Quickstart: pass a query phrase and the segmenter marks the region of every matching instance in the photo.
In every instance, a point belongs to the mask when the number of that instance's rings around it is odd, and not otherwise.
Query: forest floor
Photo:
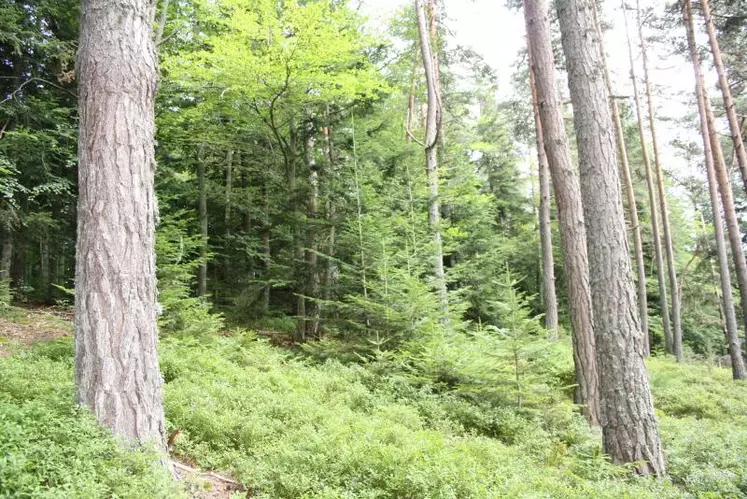
[[[92,416],[73,406],[71,314],[61,309],[12,309],[0,319],[0,381],[0,496],[43,498],[111,497],[132,498],[371,498],[626,497],[661,499],[669,497],[747,498],[747,467],[743,457],[747,442],[747,384],[732,382],[728,370],[693,362],[682,365],[665,358],[651,358],[649,369],[670,475],[663,481],[633,476],[628,469],[611,465],[601,451],[599,433],[587,427],[569,397],[568,377],[573,375],[569,341],[561,341],[527,355],[521,407],[503,379],[509,367],[491,351],[475,349],[473,340],[453,340],[404,359],[384,357],[375,361],[349,363],[275,346],[262,334],[237,330],[218,336],[161,339],[160,358],[165,384],[165,408],[169,435],[175,435],[171,454],[181,479],[178,486],[142,451],[128,451],[97,425]]]

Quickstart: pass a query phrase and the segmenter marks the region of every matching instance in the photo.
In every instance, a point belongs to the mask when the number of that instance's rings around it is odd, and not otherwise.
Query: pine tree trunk
[[[743,320],[747,331],[747,265],[742,246],[742,236],[736,212],[729,173],[726,167],[719,135],[716,129],[712,107],[709,99],[705,98],[704,103],[710,143],[713,156],[716,178],[718,182],[729,241],[732,253],[736,276],[740,294]]]
[[[716,177],[705,102],[706,98],[704,80],[701,69],[697,47],[695,40],[695,31],[690,0],[684,0],[683,9],[683,16],[687,30],[688,46],[696,80],[696,92],[700,122],[700,126],[703,143],[711,207],[712,211],[720,276],[721,298],[727,341],[731,358],[733,379],[745,379],[745,366],[743,361],[733,300],[730,274],[727,255],[725,246],[721,212],[719,207]]]
[[[327,248],[327,254],[328,256],[324,275],[323,290],[323,299],[328,302],[332,296],[332,291],[335,281],[335,276],[337,272],[337,267],[334,260],[336,253],[336,207],[333,197],[332,189],[328,187],[328,193],[325,210],[328,227]],[[331,178],[335,173],[335,155],[331,128],[327,125],[324,129],[325,144],[324,149],[325,157],[327,161],[328,172],[327,176]],[[331,180],[327,184],[334,184]]]
[[[729,124],[733,146],[740,172],[744,190],[747,192],[747,153],[745,149],[742,137],[742,133],[737,116],[735,104],[732,97],[730,85],[727,77],[713,20],[713,17],[710,10],[709,0],[700,0],[700,3],[710,44],[714,65],[717,71],[720,86],[725,109]]]
[[[442,322],[448,324],[448,301],[443,261],[443,248],[440,225],[439,175],[438,170],[438,144],[441,131],[442,112],[441,103],[439,69],[436,65],[438,60],[437,51],[431,48],[431,36],[427,24],[426,6],[423,0],[415,0],[421,49],[427,84],[427,106],[425,139],[426,171],[429,190],[428,217],[434,243],[434,252],[433,257],[435,284],[441,306]]]
[[[112,428],[114,433],[133,441],[153,443],[163,449],[165,428],[162,404],[162,384],[157,355],[155,251],[155,221],[157,209],[154,187],[154,104],[157,76],[157,65],[153,40],[154,3],[147,0],[83,0],[78,60],[80,133],[79,138],[79,185],[76,265],[75,377],[78,403],[91,408],[101,423]]]
[[[635,463],[640,474],[665,475],[665,466],[644,359],[643,337],[636,308],[636,299],[629,254],[612,123],[609,107],[609,96],[602,77],[601,53],[594,23],[592,0],[566,0],[557,4],[562,43],[566,59],[579,155],[582,194],[588,241],[590,278],[595,323],[596,347],[600,384],[602,425],[604,448],[614,463]]]
[[[586,231],[578,176],[572,164],[569,145],[557,87],[549,18],[549,8],[547,0],[525,0],[524,5],[527,34],[531,53],[545,150],[547,156],[556,202],[564,255],[564,270],[567,277],[569,308],[571,322],[576,384],[576,402],[581,405],[587,421],[593,426],[599,426],[599,391],[589,274]]]
[[[197,169],[198,191],[198,216],[202,241],[200,248],[200,264],[198,268],[198,286],[197,295],[201,297],[205,295],[207,291],[207,262],[208,240],[208,225],[207,210],[204,153],[204,141],[199,147]]]
[[[648,151],[644,130],[642,108],[635,67],[632,44],[627,22],[627,15],[624,14],[625,28],[627,40],[632,83],[633,87],[639,138],[641,145],[641,152],[644,165],[646,182],[650,208],[652,231],[652,244],[654,248],[654,254],[657,273],[657,278],[660,301],[660,310],[664,335],[666,352],[673,353],[673,343],[669,312],[663,253],[661,247],[661,239],[659,229],[658,212],[659,210]],[[623,2],[623,14],[626,7]]]
[[[670,286],[672,322],[672,351],[678,362],[682,361],[682,344],[681,311],[678,281],[675,265],[674,246],[672,233],[669,218],[669,214],[657,139],[655,119],[655,109],[653,103],[648,63],[646,42],[643,33],[643,27],[641,19],[640,1],[637,0],[637,12],[638,30],[640,41],[644,75],[644,80],[647,100],[649,123],[651,135],[655,169],[664,241],[665,256]]]
[[[646,273],[640,224],[637,209],[637,205],[624,136],[619,107],[614,95],[612,84],[606,60],[603,34],[596,4],[594,5],[595,24],[600,45],[600,53],[606,86],[610,97],[610,106],[616,138],[617,147],[627,202],[629,220],[633,237],[635,261],[636,261],[638,305],[644,341],[644,352],[647,357],[650,353],[650,342],[648,324],[648,311],[646,281]]]
[[[542,260],[542,292],[545,309],[545,327],[550,331],[553,338],[557,336],[558,318],[558,312],[555,285],[554,263],[550,215],[551,202],[550,195],[550,176],[548,160],[544,148],[544,142],[533,67],[530,49],[529,54],[529,75],[532,94],[538,162],[540,198],[538,219],[539,217],[540,240]]]

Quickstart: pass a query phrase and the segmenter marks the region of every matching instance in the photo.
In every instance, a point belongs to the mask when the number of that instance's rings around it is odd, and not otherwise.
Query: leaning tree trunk
[[[706,100],[705,87],[695,37],[695,31],[690,0],[685,0],[683,6],[683,16],[687,30],[688,46],[696,80],[696,92],[700,122],[700,128],[703,141],[706,168],[715,235],[719,267],[723,312],[726,334],[732,365],[733,379],[745,379],[745,366],[743,361],[734,307],[728,259],[725,246],[721,212],[719,207],[717,185],[706,110]]]
[[[540,242],[542,258],[542,279],[543,301],[545,308],[545,327],[550,331],[553,338],[557,338],[558,319],[557,296],[556,298],[554,264],[550,210],[551,201],[550,196],[550,173],[547,155],[545,151],[536,85],[530,49],[529,54],[529,74],[532,97],[538,161],[538,170],[540,194],[539,215]]]
[[[663,173],[660,160],[655,122],[655,111],[653,103],[650,79],[649,75],[646,43],[643,33],[643,27],[641,19],[640,1],[637,0],[637,20],[644,74],[644,79],[647,101],[650,132],[651,132],[652,144],[663,233],[666,262],[669,279],[672,308],[672,350],[678,362],[682,360],[682,340],[681,317],[679,291],[675,262],[672,232],[670,226],[669,213],[663,179]]]
[[[623,11],[628,49],[630,68],[630,75],[633,87],[639,138],[640,138],[642,158],[644,165],[646,182],[651,215],[652,237],[657,274],[658,287],[660,299],[660,310],[665,342],[665,348],[667,352],[672,352],[672,335],[669,317],[669,310],[665,275],[658,218],[658,204],[656,198],[656,191],[654,187],[648,148],[645,138],[641,100],[635,70],[635,64],[633,55],[632,44],[625,13],[625,5],[623,1]]]
[[[638,300],[639,312],[644,340],[644,352],[647,357],[650,352],[650,342],[648,326],[648,311],[646,281],[646,274],[640,225],[637,209],[637,203],[631,173],[618,103],[614,97],[612,84],[606,60],[603,35],[601,24],[595,3],[594,12],[596,29],[599,39],[603,71],[605,82],[610,98],[610,108],[612,115],[623,181],[628,207],[629,220],[633,237],[638,289]]]
[[[165,428],[162,404],[162,382],[157,359],[155,240],[156,199],[154,192],[154,104],[157,76],[157,66],[153,41],[154,3],[148,0],[83,0],[78,62],[80,132],[79,137],[79,185],[76,263],[75,377],[78,403],[91,408],[99,420],[117,434],[133,441],[154,443],[163,449]]]
[[[628,247],[608,94],[602,75],[601,54],[593,16],[593,0],[566,0],[557,3],[563,48],[566,58],[580,164],[581,186],[588,240],[590,279],[595,323],[596,347],[600,382],[601,414],[604,448],[614,463],[634,463],[640,474],[665,475],[665,464],[644,359],[643,339],[636,307],[636,299]]]
[[[717,71],[725,109],[729,124],[733,146],[737,162],[743,183],[743,187],[747,193],[747,155],[742,138],[742,133],[737,116],[735,104],[732,96],[729,82],[726,73],[710,8],[709,0],[701,0],[700,2],[705,23],[713,56],[713,61]]]
[[[575,375],[577,387],[575,400],[581,405],[587,421],[593,426],[599,426],[599,393],[588,264],[586,231],[578,176],[572,164],[569,146],[557,88],[549,19],[549,8],[547,0],[524,0],[524,8],[527,34],[536,86],[541,126],[555,195],[564,254],[564,268],[567,278],[569,309],[571,320]]]
[[[424,145],[426,158],[426,172],[429,189],[428,219],[434,241],[434,252],[433,257],[435,284],[441,306],[442,322],[448,323],[448,301],[443,260],[443,248],[440,227],[440,213],[438,159],[438,144],[441,131],[442,110],[441,103],[439,69],[437,65],[438,59],[431,47],[431,34],[427,23],[426,6],[423,0],[415,0],[421,50],[427,85],[427,103],[426,126]]]
[[[731,247],[737,281],[739,287],[744,324],[747,332],[747,265],[742,246],[742,236],[735,208],[731,183],[725,161],[719,135],[716,129],[715,120],[710,100],[705,98],[704,103],[711,147],[714,163],[715,172],[719,187],[723,208],[724,217],[726,221],[729,242]]]

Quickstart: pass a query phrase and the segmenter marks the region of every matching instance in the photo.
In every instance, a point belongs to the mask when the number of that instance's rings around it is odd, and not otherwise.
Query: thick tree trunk
[[[576,402],[581,404],[587,420],[592,426],[599,426],[599,392],[589,275],[586,231],[578,176],[572,163],[566,130],[557,88],[549,19],[549,9],[547,0],[524,0],[526,26],[536,86],[540,118],[546,152],[554,190],[564,254],[564,270],[567,277],[569,308],[571,320],[575,373],[577,385]]]
[[[157,76],[157,66],[153,41],[154,2],[146,0],[83,0],[78,60],[80,133],[79,138],[79,185],[76,265],[75,376],[78,402],[91,408],[99,420],[117,434],[133,441],[152,442],[163,449],[165,428],[162,404],[162,384],[157,355],[155,251],[155,223],[157,208],[154,190],[154,104]]]
[[[651,135],[655,169],[664,241],[665,255],[670,286],[672,322],[672,351],[678,362],[682,360],[682,339],[681,316],[678,280],[675,265],[674,246],[672,232],[670,226],[668,206],[661,165],[656,130],[655,110],[653,102],[648,64],[646,41],[643,35],[643,26],[641,18],[640,1],[637,0],[637,20],[643,66],[644,78],[648,110],[649,124]]]
[[[733,146],[740,172],[744,190],[747,192],[747,155],[742,138],[742,133],[737,116],[735,104],[731,92],[730,86],[721,54],[720,48],[712,16],[710,9],[709,0],[700,0],[701,7],[713,57],[713,61],[717,71],[720,86],[725,109],[729,124]]]
[[[3,234],[3,239],[2,250],[0,254],[0,280],[10,280],[10,273],[13,251],[13,239],[11,231],[5,231]]]
[[[426,172],[429,189],[428,219],[434,242],[434,252],[433,256],[435,285],[441,306],[442,321],[448,324],[448,301],[443,261],[443,249],[440,225],[439,177],[438,170],[438,143],[441,132],[442,112],[440,90],[440,83],[437,50],[432,50],[431,32],[427,24],[426,6],[423,0],[415,0],[421,49],[427,85],[427,107],[425,140]]]
[[[631,39],[627,22],[626,14],[624,18],[631,74],[630,74],[633,87],[638,129],[644,166],[651,215],[652,235],[652,241],[656,266],[658,287],[660,299],[660,310],[664,335],[666,352],[673,353],[673,343],[669,315],[669,311],[666,282],[664,267],[664,261],[661,246],[661,239],[659,230],[658,207],[651,168],[651,164],[644,132],[642,108],[636,73]],[[623,14],[626,6],[623,2]]]
[[[540,199],[538,216],[539,220],[541,254],[542,258],[542,295],[545,308],[545,326],[550,331],[553,338],[557,336],[558,316],[557,299],[556,295],[551,223],[550,218],[551,201],[550,196],[550,172],[546,153],[544,149],[544,143],[535,79],[530,50],[529,55],[529,73],[533,104],[538,162]]]
[[[711,207],[712,211],[719,267],[721,291],[721,302],[723,306],[723,316],[732,366],[733,379],[745,379],[745,367],[742,354],[733,300],[730,274],[727,255],[725,246],[721,212],[719,207],[716,177],[705,102],[706,98],[705,87],[695,37],[695,31],[690,0],[685,0],[683,6],[683,16],[687,31],[688,45],[696,79],[696,92],[700,122],[700,126],[703,143]]]
[[[610,98],[610,108],[612,115],[620,164],[628,207],[628,215],[633,238],[637,277],[639,313],[644,340],[644,352],[647,357],[650,353],[650,342],[648,326],[648,312],[646,282],[646,274],[641,233],[636,201],[621,119],[619,107],[614,95],[612,84],[606,60],[603,34],[596,4],[594,4],[595,25],[599,39],[603,71],[605,82]]]
[[[593,0],[567,0],[557,3],[562,42],[568,69],[570,94],[574,110],[574,124],[577,138],[585,219],[588,230],[589,263],[600,383],[602,425],[604,448],[614,463],[635,463],[640,474],[665,475],[665,466],[644,359],[643,336],[640,327],[627,240],[608,93],[602,75],[601,54],[593,17]]]
[[[204,141],[200,146],[198,153],[197,173],[198,187],[198,216],[202,241],[200,248],[200,264],[198,268],[198,296],[204,296],[207,291],[207,268],[208,236],[208,223],[206,193],[205,168],[204,151]]]

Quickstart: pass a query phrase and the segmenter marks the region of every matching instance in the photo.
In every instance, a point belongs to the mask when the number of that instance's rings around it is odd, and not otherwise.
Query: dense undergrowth
[[[632,476],[626,469],[609,464],[601,452],[598,435],[589,430],[568,400],[570,365],[569,346],[563,341],[538,348],[527,345],[519,386],[508,381],[516,377],[513,369],[483,370],[477,360],[501,354],[487,351],[487,339],[478,337],[435,341],[404,356],[382,356],[364,363],[343,365],[337,361],[294,356],[246,332],[227,337],[164,340],[161,346],[162,368],[166,383],[166,411],[170,428],[182,430],[173,452],[183,459],[232,474],[248,487],[253,497],[433,497],[747,497],[747,469],[742,456],[747,444],[747,385],[733,383],[727,370],[653,359],[649,363],[671,478],[659,481]],[[148,453],[127,451],[95,424],[91,415],[73,408],[72,351],[69,339],[42,344],[0,361],[0,497],[170,497],[182,494],[150,460]]]

